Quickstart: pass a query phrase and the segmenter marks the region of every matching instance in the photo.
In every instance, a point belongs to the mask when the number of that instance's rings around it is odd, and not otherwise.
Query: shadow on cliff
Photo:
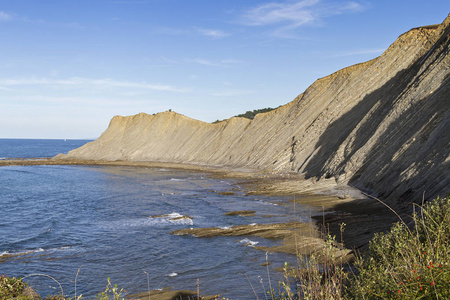
[[[349,183],[369,192],[373,192],[384,198],[396,198],[401,201],[420,202],[417,198],[427,188],[432,192],[427,194],[427,198],[435,197],[438,192],[448,186],[448,178],[440,176],[434,172],[448,171],[448,165],[445,161],[448,154],[449,138],[448,134],[449,104],[448,100],[450,81],[448,75],[433,94],[419,101],[414,100],[414,104],[401,113],[377,138],[378,143],[364,154],[362,163],[351,178]],[[430,67],[448,54],[448,33],[444,39],[439,39],[429,52],[418,59],[409,68],[401,70],[381,87],[370,94],[366,95],[355,107],[328,126],[315,146],[317,153],[307,164],[304,169],[306,177],[323,177],[328,178],[343,174],[345,166],[350,160],[376,133],[378,128],[396,105],[409,92],[418,86],[423,78],[429,71]],[[337,165],[330,167],[335,154],[351,133],[359,125],[351,145],[351,149],[347,146],[344,156]],[[402,180],[402,172],[415,163],[414,174],[406,180]],[[403,159],[394,159],[394,155],[408,142],[414,141],[407,150],[400,154]],[[437,178],[428,178],[434,174]],[[404,105],[409,105],[406,100]],[[418,140],[413,139],[418,135]]]
[[[406,110],[392,122],[379,138],[379,142],[367,153],[361,166],[350,180],[350,184],[360,188],[367,188],[377,193],[378,198],[389,200],[393,206],[396,202],[406,204],[411,202],[420,203],[425,192],[425,201],[434,198],[442,192],[446,193],[450,183],[448,175],[449,164],[446,160],[449,153],[450,129],[450,116],[448,96],[450,92],[450,78],[446,79],[432,96],[421,100]],[[403,173],[411,172],[410,177]],[[409,144],[406,148],[402,149],[408,142]]]

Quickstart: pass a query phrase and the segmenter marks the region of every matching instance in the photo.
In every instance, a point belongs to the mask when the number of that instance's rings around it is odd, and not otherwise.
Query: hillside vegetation
[[[257,114],[262,113],[268,112],[273,110],[276,108],[267,107],[269,108],[257,109],[250,111],[246,111],[245,113],[236,115],[232,117],[240,117],[250,119],[254,119],[254,118]],[[225,120],[217,120],[212,123],[215,124],[223,121]]]

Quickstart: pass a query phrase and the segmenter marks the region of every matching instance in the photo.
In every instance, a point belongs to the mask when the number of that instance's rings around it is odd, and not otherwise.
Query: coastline
[[[235,179],[240,187],[249,195],[286,196],[297,204],[308,205],[312,211],[318,211],[322,212],[320,217],[312,217],[319,232],[321,228],[327,228],[331,234],[336,236],[339,243],[344,242],[346,249],[363,249],[375,232],[387,230],[397,219],[387,208],[376,200],[368,197],[356,188],[336,182],[335,178],[316,180],[314,178],[306,179],[297,173],[283,174],[273,173],[255,169],[237,169],[221,166],[211,166],[164,162],[138,161],[117,161],[41,158],[39,159],[22,159],[0,160],[0,167],[5,166],[59,165],[102,166],[121,166],[143,168],[160,168],[177,169],[195,172],[206,172],[213,178],[222,179]],[[346,229],[342,236],[344,241],[340,241],[341,233],[339,228],[341,223],[346,223]],[[290,253],[281,248],[280,252]]]
[[[320,252],[325,245],[324,238],[324,229],[332,235],[336,236],[336,246],[339,250],[339,255],[343,261],[351,261],[353,257],[353,251],[364,249],[374,233],[387,230],[396,219],[387,209],[376,201],[367,197],[358,190],[349,186],[337,183],[334,178],[321,180],[306,179],[296,174],[275,174],[259,170],[241,169],[161,162],[132,161],[65,160],[50,158],[38,159],[0,160],[0,166],[66,165],[93,166],[121,166],[141,168],[163,168],[184,170],[192,172],[204,172],[213,178],[222,179],[237,179],[237,185],[249,195],[284,196],[296,204],[309,206],[318,216],[310,223],[297,222],[280,224],[248,225],[234,226],[226,230],[219,230],[215,228],[199,228],[190,232],[190,230],[171,233],[176,235],[190,234],[199,238],[212,236],[229,235],[235,236],[246,235],[253,235],[265,238],[279,240],[280,244],[271,248],[255,247],[257,250],[286,253],[292,255],[307,255]],[[342,223],[346,224],[344,233],[339,232]],[[343,248],[341,245],[343,236]],[[145,292],[140,294],[144,297]]]
[[[237,179],[240,186],[244,187],[248,194],[252,194],[286,196],[299,196],[303,201],[302,203],[331,209],[341,204],[360,199],[367,199],[367,197],[357,189],[347,185],[337,183],[334,178],[328,179],[323,179],[318,181],[312,178],[306,179],[296,173],[277,173],[267,172],[263,170],[243,168],[234,168],[223,166],[211,166],[190,164],[163,162],[139,161],[122,161],[118,160],[114,161],[96,160],[75,160],[48,158],[38,158],[34,159],[12,159],[0,160],[0,167],[5,166],[59,165],[111,166],[115,166],[145,168],[160,168],[177,169],[195,172],[203,172],[208,173],[215,178],[230,178]],[[307,196],[313,195],[322,195],[313,199],[303,199]]]

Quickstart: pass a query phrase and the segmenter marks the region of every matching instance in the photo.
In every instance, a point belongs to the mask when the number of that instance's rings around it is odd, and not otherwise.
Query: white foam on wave
[[[231,229],[231,227],[227,226],[221,226],[223,227],[218,227],[223,230]]]
[[[193,221],[192,218],[186,215],[182,215],[182,214],[175,212],[173,212],[171,213],[163,216],[160,218],[171,223],[176,224],[189,225],[193,225]]]
[[[0,252],[0,257],[5,256],[19,256],[32,254],[42,252],[52,252],[69,249],[72,247],[68,246],[62,246],[64,247],[53,248],[47,249],[39,248],[28,250],[10,251],[6,251]]]
[[[260,242],[253,241],[247,238],[245,238],[241,240],[240,239],[239,243],[252,247],[253,247],[259,243]]]
[[[264,200],[257,200],[258,202],[262,204],[267,205],[279,206],[280,205],[272,202],[268,202]]]
[[[172,178],[169,180],[171,181],[184,182],[185,180],[184,179]]]
[[[38,249],[27,250],[15,251],[9,252],[11,251],[5,251],[0,253],[0,257],[5,256],[14,256],[25,255],[40,252],[46,251],[42,248],[36,248]]]
[[[178,276],[178,274],[174,272],[171,273],[166,276],[173,277]]]
[[[155,227],[177,225],[193,225],[194,223],[192,219],[186,216],[180,214],[176,212],[171,213],[166,215],[132,219],[102,222],[99,226],[112,230],[117,229],[121,229],[143,227]]]
[[[184,216],[176,212],[173,212],[167,215],[168,218],[179,218]]]

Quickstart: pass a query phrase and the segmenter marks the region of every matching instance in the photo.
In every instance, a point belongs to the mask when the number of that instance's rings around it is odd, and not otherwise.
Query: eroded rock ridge
[[[116,160],[169,162],[258,169],[274,172],[295,172],[319,179],[335,177],[337,182],[349,184],[391,201],[420,201],[424,192],[427,199],[447,193],[449,188],[450,100],[450,58],[449,53],[450,15],[442,24],[415,28],[403,34],[379,57],[367,62],[348,67],[318,80],[291,102],[271,112],[259,114],[252,120],[241,118],[231,118],[216,124],[204,123],[173,112],[165,112],[154,115],[142,114],[125,117],[115,115],[106,131],[96,140],[70,152],[66,155],[59,155],[55,159]]]

